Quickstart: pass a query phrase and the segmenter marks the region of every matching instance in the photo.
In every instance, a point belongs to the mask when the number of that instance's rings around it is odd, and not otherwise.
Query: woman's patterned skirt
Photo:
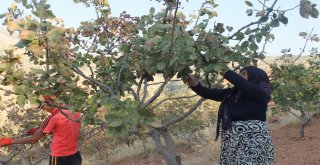
[[[220,161],[219,165],[274,165],[274,148],[271,137],[265,122],[260,121],[256,120],[252,120],[248,121],[236,121],[232,122],[232,127],[222,133],[222,137]]]

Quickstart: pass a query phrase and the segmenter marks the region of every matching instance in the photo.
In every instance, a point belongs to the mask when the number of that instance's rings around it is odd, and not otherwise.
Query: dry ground
[[[320,119],[314,119],[305,129],[305,137],[301,139],[297,137],[299,137],[298,125],[294,124],[286,126],[277,130],[273,130],[272,132],[274,143],[276,147],[276,153],[275,151],[276,157],[277,165],[320,165],[320,134],[319,130],[320,126]]]
[[[310,124],[306,126],[305,131],[305,137],[300,140],[299,135],[298,124],[294,123],[279,128],[276,126],[272,126],[272,123],[270,123],[270,129],[272,134],[275,147],[276,165],[320,165],[320,135],[319,131],[320,123],[320,119],[314,119]],[[218,155],[214,155],[215,151],[211,150],[204,146],[192,147],[183,145],[178,147],[179,152],[181,152],[182,158],[184,162],[183,164],[194,165],[214,165]],[[137,156],[129,157],[125,158],[120,161],[110,164],[115,165],[161,165],[165,164],[161,157],[157,153],[153,153],[149,159],[145,159],[141,156]],[[207,144],[213,147],[220,147],[216,144]]]

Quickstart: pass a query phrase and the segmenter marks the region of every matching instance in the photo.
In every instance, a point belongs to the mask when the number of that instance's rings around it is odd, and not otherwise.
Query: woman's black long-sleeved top
[[[230,70],[225,73],[224,78],[234,85],[234,87],[241,91],[241,93],[238,99],[235,103],[228,103],[231,105],[225,105],[230,108],[231,112],[231,116],[232,121],[258,120],[266,121],[266,117],[267,105],[271,97],[263,90],[256,85],[255,85],[241,77],[240,75],[233,71]],[[231,88],[225,89],[215,89],[207,88],[198,83],[198,85],[190,88],[199,95],[205,98],[210,99],[222,102],[225,96]]]

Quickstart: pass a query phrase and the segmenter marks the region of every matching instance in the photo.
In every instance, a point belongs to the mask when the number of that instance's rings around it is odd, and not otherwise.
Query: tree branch
[[[90,77],[86,75],[78,68],[73,66],[71,69],[72,70],[83,77],[84,78],[91,81],[92,82],[98,85],[102,91],[103,91],[110,94],[112,97],[116,97],[115,93],[114,92],[111,87],[108,86],[98,81],[97,80]]]
[[[122,72],[124,68],[124,67],[126,64],[128,56],[126,54],[124,61],[124,62],[121,67],[119,71],[118,78],[118,83],[117,81],[118,87],[120,87],[120,83],[121,79],[120,81],[122,73]]]
[[[306,47],[308,42],[310,39],[313,32],[313,28],[310,33],[306,39],[306,40],[302,49],[300,53],[295,59],[292,63],[292,65],[300,58],[305,50]]]
[[[198,95],[194,95],[190,96],[185,96],[177,97],[173,97],[169,98],[171,97],[162,100],[157,104],[150,109],[154,109],[161,104],[166,101],[173,100],[185,99],[190,98],[197,96]]]
[[[204,100],[206,100],[205,98],[201,98],[185,113],[184,113],[177,117],[163,124],[162,127],[164,129],[175,123],[176,123],[182,120],[188,116],[198,108]]]
[[[159,97],[165,86],[170,80],[172,78],[167,78],[161,85],[157,90],[154,95],[154,96],[149,99],[149,100],[142,104],[140,108],[138,110],[145,108],[147,106],[152,103],[155,99]]]
[[[206,3],[207,2],[203,2],[199,10],[196,22],[195,23],[194,27],[197,26],[198,22],[200,18],[201,9],[203,8]]]
[[[176,7],[173,20],[172,25],[171,37],[171,41],[169,49],[169,54],[168,52],[169,56],[170,56],[174,43],[175,34],[176,22],[176,17],[179,5],[179,0],[177,0],[176,3]]]
[[[137,95],[137,100],[140,101],[140,92],[144,78],[144,77],[143,75],[139,81],[138,85],[137,86],[137,93],[136,91]]]
[[[141,98],[140,102],[143,103],[147,96],[147,92],[148,84],[146,79],[144,79],[144,90],[142,100]]]

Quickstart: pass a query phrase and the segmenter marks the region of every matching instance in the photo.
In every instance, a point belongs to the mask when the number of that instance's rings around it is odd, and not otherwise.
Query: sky
[[[298,35],[299,32],[305,32],[310,33],[313,28],[313,34],[320,34],[320,18],[316,19],[311,18],[307,19],[300,17],[299,12],[299,7],[286,13],[286,15],[289,19],[288,25],[284,26],[282,23],[280,27],[274,29],[273,32],[276,38],[273,42],[267,45],[266,49],[267,55],[280,55],[282,49],[286,49],[290,48],[292,54],[300,54],[305,42],[303,38]],[[246,9],[248,9],[244,0],[215,0],[215,3],[220,5],[214,9],[218,14],[218,17],[214,18],[213,22],[221,22],[225,25],[231,26],[237,29],[246,25],[251,22],[256,21],[256,17],[250,17],[246,16]],[[96,18],[96,14],[93,8],[89,8],[82,4],[76,4],[71,0],[48,0],[48,3],[51,4],[51,8],[56,16],[63,19],[66,27],[74,26],[74,27],[78,26],[80,22]],[[156,12],[163,8],[163,5],[154,0],[109,0],[111,11],[113,16],[118,16],[121,12],[125,11],[133,16],[140,16],[148,13],[151,6],[156,8]],[[187,15],[198,11],[203,1],[203,0],[180,0],[182,3],[182,12]],[[298,4],[300,0],[278,0],[279,2],[277,8],[286,9],[292,8]],[[15,1],[12,0],[1,0],[0,9],[0,13],[5,12],[10,5]],[[320,42],[309,42],[306,49],[305,55],[313,47],[320,49]],[[320,6],[319,0],[311,0],[315,3]],[[253,2],[257,2],[257,0],[250,0]],[[319,6],[317,10],[320,10]],[[258,10],[259,8],[253,8]]]

